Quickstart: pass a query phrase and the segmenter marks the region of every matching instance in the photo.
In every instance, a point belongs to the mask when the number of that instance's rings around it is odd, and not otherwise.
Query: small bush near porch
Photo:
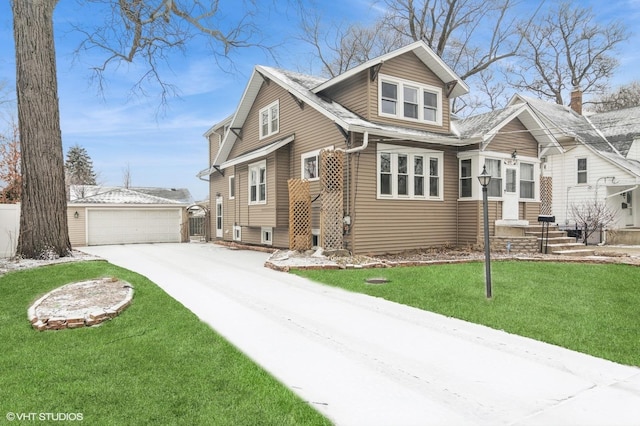
[[[320,282],[352,291],[371,295],[407,305],[503,330],[628,365],[640,366],[640,269],[636,266],[612,264],[586,264],[507,261],[492,263],[493,300],[485,299],[484,263],[480,262],[462,264],[383,269],[341,270],[309,270],[292,272]],[[384,277],[391,281],[383,285],[370,285],[365,283],[365,278]]]
[[[76,262],[10,273],[0,277],[0,340],[3,344],[0,359],[0,413],[81,413],[84,424],[119,424],[252,425],[259,424],[272,425],[331,424],[326,419],[239,351],[188,310],[144,277],[105,262]],[[64,284],[103,276],[112,276],[131,283],[135,289],[132,305],[119,316],[99,326],[53,331],[37,331],[32,328],[26,314],[28,306],[41,295]]]

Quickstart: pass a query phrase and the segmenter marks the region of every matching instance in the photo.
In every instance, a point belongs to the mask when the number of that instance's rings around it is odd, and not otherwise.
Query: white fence
[[[0,258],[12,257],[15,255],[18,238],[19,230],[20,204],[0,204]]]

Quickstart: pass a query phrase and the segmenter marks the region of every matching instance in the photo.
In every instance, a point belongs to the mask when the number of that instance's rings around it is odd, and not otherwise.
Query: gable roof
[[[625,158],[634,138],[640,136],[640,107],[632,108],[587,116],[580,115],[568,107],[541,100],[520,95],[515,95],[510,102],[510,106],[525,103],[531,106],[549,127],[557,138],[572,137],[597,155],[618,167],[640,177],[640,161]]]
[[[393,51],[370,60],[343,73],[313,88],[313,93],[319,93],[335,85],[372,67],[383,63],[406,53],[411,52],[415,54],[429,69],[434,72],[439,79],[446,83],[455,83],[450,95],[451,99],[469,93],[469,86],[462,80],[457,75],[424,41],[417,41],[402,48]]]
[[[461,139],[479,140],[483,142],[483,149],[489,144],[502,128],[515,119],[519,119],[543,148],[549,149],[553,148],[560,149],[560,145],[557,141],[534,112],[528,104],[514,104],[504,108],[473,116],[461,119],[452,120],[452,128]]]
[[[81,193],[85,195],[81,198],[76,198],[67,202],[71,204],[141,204],[164,205],[170,204],[181,205],[185,205],[193,203],[193,199],[188,189],[184,188],[177,189],[145,187],[135,188],[109,187],[86,185],[81,188],[82,193],[72,188],[70,192]]]
[[[620,154],[626,157],[634,140],[640,138],[640,106],[613,111],[594,114],[589,117],[594,126],[596,126]]]

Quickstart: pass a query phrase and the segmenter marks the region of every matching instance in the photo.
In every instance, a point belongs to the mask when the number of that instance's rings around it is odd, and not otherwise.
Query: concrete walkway
[[[338,425],[470,425],[640,425],[640,369],[621,365],[554,346],[375,298],[315,284],[295,276],[262,268],[267,254],[233,250],[213,245],[194,243],[89,247],[83,250],[145,275],[182,303],[267,370]]]

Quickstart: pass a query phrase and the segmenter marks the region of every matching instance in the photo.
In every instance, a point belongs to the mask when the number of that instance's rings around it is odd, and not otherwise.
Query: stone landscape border
[[[32,304],[29,308],[27,314],[32,327],[40,331],[70,329],[88,326],[94,326],[117,316],[125,310],[132,302],[134,290],[130,284],[116,278],[108,277],[67,284],[50,291]]]

